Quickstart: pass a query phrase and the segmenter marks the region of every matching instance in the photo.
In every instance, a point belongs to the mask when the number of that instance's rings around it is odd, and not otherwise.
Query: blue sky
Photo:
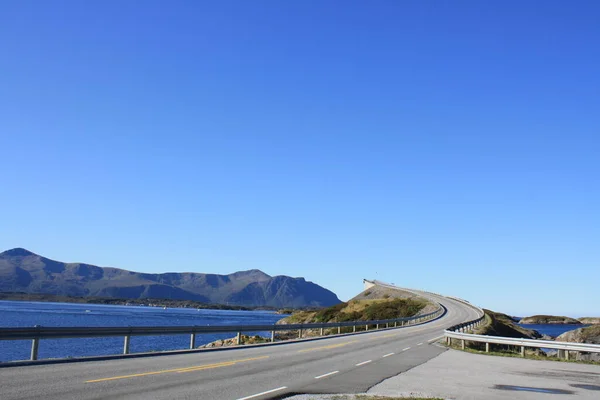
[[[487,308],[519,315],[543,313],[600,315],[600,184],[600,31],[598,2],[360,1],[143,1],[13,1],[0,4],[0,169],[2,178],[0,248],[24,247],[51,258],[150,272],[185,271],[224,273],[256,267],[272,275],[304,276],[348,299],[361,290],[363,277],[462,297]]]

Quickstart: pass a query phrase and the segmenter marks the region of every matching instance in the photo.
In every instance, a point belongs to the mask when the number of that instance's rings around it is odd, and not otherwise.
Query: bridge
[[[385,379],[402,373],[439,355],[444,349],[430,344],[442,338],[447,328],[479,319],[482,311],[462,300],[422,291],[408,290],[443,306],[444,312],[429,321],[410,325],[386,324],[389,328],[309,339],[247,347],[243,346],[212,351],[200,350],[186,353],[140,357],[126,357],[80,362],[54,363],[35,363],[31,365],[0,368],[0,387],[3,400],[40,398],[49,399],[102,399],[106,398],[149,399],[154,398],[227,399],[238,400],[280,398],[299,393],[361,393]],[[403,290],[407,290],[375,281],[365,281],[365,285],[380,285]]]

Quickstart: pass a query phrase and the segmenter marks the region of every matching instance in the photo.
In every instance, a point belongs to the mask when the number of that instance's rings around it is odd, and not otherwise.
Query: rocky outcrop
[[[582,324],[579,320],[572,318],[564,316],[537,315],[523,318],[518,322],[521,324]]]
[[[566,332],[557,337],[556,341],[570,342],[581,343],[600,344],[600,326],[593,325],[589,327],[581,328]]]
[[[566,332],[557,337],[556,341],[580,343],[600,344],[600,325],[594,325],[592,326],[578,329]],[[591,361],[600,361],[600,354],[596,353],[592,353],[590,354],[586,353],[570,352],[570,357],[578,360]]]
[[[583,324],[589,325],[590,324],[600,324],[600,317],[582,317],[584,318],[579,318],[578,321],[579,321]]]
[[[479,328],[476,333],[486,335],[519,338],[538,339],[542,337],[540,333],[534,330],[521,327],[514,322],[513,318],[505,314],[494,312],[490,310],[484,310],[485,312],[488,323]]]
[[[270,342],[270,340],[266,338],[256,335],[257,336],[241,335],[241,343],[238,343],[237,337],[230,338],[217,340],[204,345],[197,347],[200,348],[213,348],[228,347],[240,345],[257,344]]]

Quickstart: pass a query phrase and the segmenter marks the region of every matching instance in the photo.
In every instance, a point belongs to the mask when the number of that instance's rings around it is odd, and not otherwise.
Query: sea
[[[548,335],[554,337],[558,336],[565,332],[573,330],[590,326],[591,325],[579,324],[517,324],[523,328],[532,329],[538,331],[539,333]]]
[[[285,316],[271,311],[249,311],[178,308],[168,308],[141,306],[125,306],[45,302],[0,301],[0,328],[13,327],[32,327],[36,325],[49,327],[84,326],[92,327],[113,326],[117,327],[138,326],[196,326],[233,325],[272,325]],[[123,337],[108,337],[103,338],[52,339],[39,341],[39,359],[77,357],[120,354],[123,348]],[[168,336],[132,336],[130,344],[130,353],[185,349],[189,347],[190,335],[172,335]],[[16,341],[0,340],[0,362],[4,362],[29,359],[31,348],[31,340]],[[231,334],[204,334],[196,336],[196,347],[220,339],[229,338],[235,336]],[[270,337],[270,332],[253,332],[251,333]]]

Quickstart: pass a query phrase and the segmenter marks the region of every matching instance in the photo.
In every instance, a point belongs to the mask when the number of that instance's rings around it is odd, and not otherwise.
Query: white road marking
[[[384,358],[385,358],[395,354],[396,353],[391,352],[393,353],[389,353],[381,357]]]
[[[284,386],[282,387],[270,390],[264,392],[249,396],[237,399],[238,400],[245,400],[254,398],[259,397],[263,395],[268,394],[286,389],[288,388]]]
[[[411,349],[411,347],[406,347],[408,348],[405,348],[401,351],[406,351]]]
[[[361,366],[369,363],[373,361],[372,360],[369,360],[356,364],[356,366]]]
[[[434,342],[438,340],[443,338],[445,336],[443,335],[429,340],[428,339],[428,343]]]
[[[419,346],[423,345],[423,342],[419,343],[416,345]]]
[[[315,379],[319,379],[332,375],[339,373],[339,371],[335,371],[328,373],[315,377]]]

